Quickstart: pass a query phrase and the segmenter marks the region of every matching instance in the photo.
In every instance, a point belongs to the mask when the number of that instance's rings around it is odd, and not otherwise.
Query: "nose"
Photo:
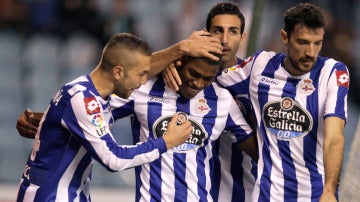
[[[205,83],[204,83],[203,79],[199,78],[200,79],[195,79],[193,82],[194,87],[199,90],[201,90],[205,87]]]
[[[227,44],[229,39],[228,40],[229,36],[228,38],[228,32],[226,31],[224,31],[221,37],[221,40],[222,44]]]
[[[307,47],[305,55],[309,57],[314,57],[315,55],[315,49],[314,44],[311,44]]]
[[[140,83],[142,84],[140,85],[144,85],[147,81],[148,79],[148,75],[147,74],[142,77],[141,78]]]

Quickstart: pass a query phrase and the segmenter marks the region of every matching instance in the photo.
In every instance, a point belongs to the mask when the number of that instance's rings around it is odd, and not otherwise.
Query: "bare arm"
[[[345,121],[337,117],[329,117],[325,119],[325,130],[323,150],[324,154],[323,155],[324,161],[325,179],[325,183],[323,193],[319,201],[336,201],[335,194],[339,181],[342,166],[344,150],[344,146],[345,142],[343,132],[344,134],[344,129]]]
[[[180,58],[185,55],[190,55],[196,57],[206,57],[210,58],[214,60],[219,60],[219,58],[210,53],[212,52],[222,54],[222,47],[220,41],[214,37],[210,37],[209,33],[205,31],[195,31],[186,39],[182,40],[175,44],[169,47],[159,51],[153,53],[151,57],[151,69],[150,67],[149,77],[155,76],[161,72],[169,65]]]

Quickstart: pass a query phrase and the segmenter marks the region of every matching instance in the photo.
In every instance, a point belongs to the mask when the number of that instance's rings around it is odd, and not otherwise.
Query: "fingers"
[[[24,112],[25,116],[27,119],[33,117],[34,116],[31,109],[27,108],[26,108]]]
[[[214,61],[219,61],[220,59],[220,57],[218,57],[215,55],[209,52],[205,52],[204,55],[206,57]]]
[[[43,115],[43,113],[41,112],[32,112],[32,116],[30,120],[30,121],[34,126],[38,127],[40,122]]]
[[[21,126],[19,126],[17,125],[16,127],[19,133],[22,137],[25,137],[30,139],[34,139],[36,135],[36,129],[35,131],[27,128],[25,128]]]
[[[194,39],[198,38],[202,36],[210,36],[210,35],[204,28],[203,30],[195,31],[186,39]]]
[[[181,81],[180,77],[177,72],[176,67],[175,69],[174,65],[170,65],[172,66],[167,67],[163,72],[164,81],[167,86],[175,91],[178,91],[179,89],[180,84],[181,86]]]
[[[174,79],[173,83],[175,87],[175,84],[177,89],[178,89],[180,85],[181,87],[182,83],[182,82],[177,70],[175,67],[170,67],[169,69],[172,77],[174,78]]]

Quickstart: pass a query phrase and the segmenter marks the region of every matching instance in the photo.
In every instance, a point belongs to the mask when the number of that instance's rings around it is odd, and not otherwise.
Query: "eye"
[[[231,29],[230,32],[231,34],[236,35],[240,34],[240,33],[239,29],[235,28],[233,29]]]
[[[146,71],[142,72],[138,75],[140,75],[142,77],[147,75],[149,73]]]
[[[322,45],[322,41],[317,41],[319,42],[315,42],[315,45],[319,46]]]
[[[304,44],[308,43],[307,42],[302,40],[298,40],[298,43],[303,45]]]
[[[223,30],[221,28],[217,27],[213,27],[211,30],[211,32],[215,34],[219,34],[223,33]]]
[[[201,76],[202,75],[197,72],[193,71],[189,71],[189,73],[192,77],[196,78],[200,78]]]
[[[203,81],[209,82],[213,82],[215,79],[215,77],[208,77],[203,79],[205,80]]]

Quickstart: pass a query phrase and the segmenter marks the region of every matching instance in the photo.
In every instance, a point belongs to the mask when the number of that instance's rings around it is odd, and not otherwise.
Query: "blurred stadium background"
[[[0,0],[0,103],[2,115],[0,119],[0,202],[15,200],[18,183],[32,145],[32,140],[23,138],[18,135],[15,126],[18,115],[27,107],[35,111],[44,111],[50,99],[62,84],[82,74],[87,73],[95,66],[105,41],[115,32],[131,32],[147,40],[155,52],[191,35],[193,30],[199,30],[204,27],[207,13],[214,4],[222,1],[212,0]],[[348,120],[345,133],[346,141],[345,155],[340,194],[344,201],[357,201],[360,197],[356,192],[360,187],[358,171],[360,167],[356,154],[360,147],[359,132],[355,137],[355,131],[358,125],[360,96],[356,91],[360,83],[360,71],[358,67],[360,63],[360,55],[356,54],[360,49],[360,12],[360,2],[355,0],[315,0],[310,2],[320,5],[327,11],[328,22],[322,55],[332,57],[347,64],[351,74],[351,85],[349,99]],[[282,12],[299,1],[292,0],[286,1],[274,0],[270,1],[260,0],[237,0],[246,18],[246,30],[248,34],[248,41],[238,53],[238,57],[244,57],[259,49],[282,51],[283,47],[280,40],[279,31],[282,27]],[[96,163],[93,174],[92,197],[94,201],[134,201],[134,180],[133,169],[118,173],[109,173]],[[125,118],[114,125],[113,130],[119,143],[124,144],[132,144],[129,120]]]

